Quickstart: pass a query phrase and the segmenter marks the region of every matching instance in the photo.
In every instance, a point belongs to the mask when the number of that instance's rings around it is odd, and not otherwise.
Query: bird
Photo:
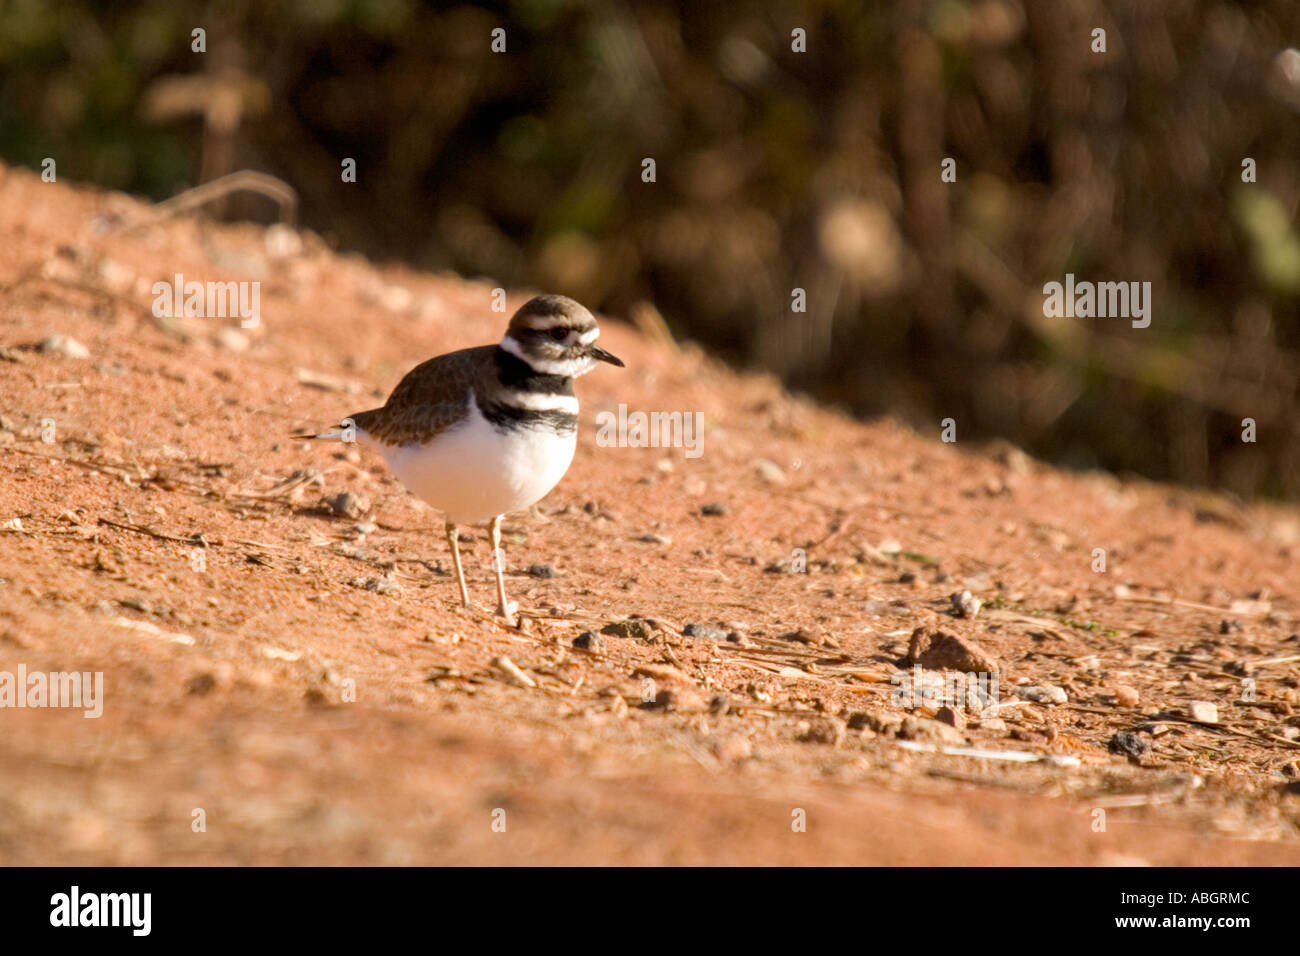
[[[503,556],[499,543],[503,515],[530,507],[551,491],[567,472],[576,449],[579,404],[572,383],[603,362],[625,368],[625,362],[595,344],[601,330],[591,312],[572,298],[548,294],[531,298],[514,313],[499,343],[454,351],[420,363],[403,377],[382,407],[347,415],[336,429],[318,434],[293,436],[305,439],[340,439],[376,449],[406,489],[444,514],[446,534],[463,607],[472,609],[459,552],[459,524],[486,524],[491,542],[500,617],[512,618],[518,607],[506,599]]]

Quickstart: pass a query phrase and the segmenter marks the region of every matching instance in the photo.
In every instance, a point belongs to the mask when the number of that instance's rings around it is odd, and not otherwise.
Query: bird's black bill
[[[607,362],[618,367],[625,367],[625,363],[619,358],[599,347],[595,346],[590,346],[590,352],[591,356],[601,361]]]

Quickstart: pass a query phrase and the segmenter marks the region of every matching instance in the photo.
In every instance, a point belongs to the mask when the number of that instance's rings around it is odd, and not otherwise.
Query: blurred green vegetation
[[[952,416],[963,440],[1002,436],[1045,458],[1266,495],[1300,496],[1300,164],[1300,5],[1291,0],[1072,0],[939,0],[688,3],[552,0],[424,6],[414,0],[293,0],[265,4],[11,0],[0,5],[0,157],[33,167],[53,155],[61,175],[160,199],[238,168],[260,169],[288,181],[301,195],[301,221],[346,249],[563,293],[610,313],[644,315],[651,301],[676,335],[697,339],[739,365],[772,369],[795,387],[864,415],[892,411],[930,434]],[[1044,319],[1042,286],[1071,272],[1080,280],[1152,282],[1152,326],[1135,330],[1123,319]],[[276,207],[260,197],[235,197],[215,213],[268,220]],[[340,182],[341,158],[357,159],[358,183]],[[1258,421],[1258,444],[1242,444],[1242,418]],[[791,312],[792,289],[807,290],[807,313]],[[506,29],[506,53],[490,51],[493,28]],[[956,183],[940,181],[943,158],[956,160]],[[191,52],[194,28],[206,29],[207,52]],[[1092,52],[1094,28],[1106,29],[1107,52]],[[1255,160],[1258,182],[1242,183],[1244,158]],[[641,181],[643,158],[656,160],[656,182]],[[794,29],[806,30],[807,52],[791,50]]]

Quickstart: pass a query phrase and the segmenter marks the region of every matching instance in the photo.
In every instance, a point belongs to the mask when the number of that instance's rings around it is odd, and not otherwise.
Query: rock
[[[897,732],[897,736],[902,739],[928,742],[946,746],[960,746],[965,744],[965,736],[955,728],[939,721],[913,716],[904,718]]]
[[[1109,740],[1108,749],[1110,753],[1122,755],[1136,759],[1148,752],[1150,746],[1137,734],[1131,731],[1119,731]]]
[[[210,673],[202,673],[191,678],[187,685],[187,691],[188,693],[200,696],[206,695],[214,689],[216,685],[216,678]]]
[[[1025,743],[1044,744],[1048,742],[1046,735],[1028,729],[1016,727],[1011,729],[1009,735],[1011,739]]]
[[[848,728],[854,730],[870,730],[880,734],[897,733],[903,722],[902,716],[893,714],[882,714],[870,711],[859,711],[851,714],[847,721]]]
[[[589,631],[584,631],[573,639],[573,647],[588,650],[599,651],[604,649],[605,645],[604,639],[600,636]]]
[[[1138,691],[1131,687],[1124,685],[1120,685],[1115,688],[1115,695],[1118,706],[1127,707],[1137,707],[1140,702],[1140,695]]]
[[[728,637],[728,632],[721,628],[709,625],[691,623],[683,629],[683,635],[698,638],[717,641],[725,641]]]
[[[809,722],[807,727],[799,731],[797,739],[802,742],[828,744],[835,747],[844,739],[846,726],[845,721],[835,717],[828,716]]]
[[[716,715],[724,715],[730,712],[731,706],[730,696],[724,694],[718,694],[711,698],[709,702],[709,708],[710,712]]]
[[[968,589],[950,594],[950,602],[955,613],[960,617],[970,619],[976,617],[983,603],[980,599],[974,597]]]
[[[735,735],[714,745],[713,750],[714,754],[719,760],[729,763],[747,759],[752,753],[752,742],[746,737]]]
[[[771,484],[782,485],[787,484],[787,479],[783,470],[776,464],[769,460],[760,458],[754,461],[753,465],[758,475],[765,481]]]
[[[1214,724],[1218,723],[1217,705],[1207,702],[1197,701],[1188,704],[1187,709],[1188,716],[1193,720],[1201,723]]]
[[[979,720],[973,725],[978,729],[993,732],[1006,732],[1008,728],[1006,721],[999,717],[992,717]]]
[[[670,683],[691,684],[690,678],[677,668],[658,664],[643,664],[636,667],[632,672],[631,676],[635,678],[647,678],[660,685]]]
[[[918,664],[924,667],[939,670],[955,670],[973,673],[998,673],[999,666],[995,658],[971,640],[938,631],[928,632],[923,628],[917,627],[911,637],[907,658],[908,664]]]
[[[601,629],[601,633],[610,636],[640,640],[649,640],[653,638],[653,630],[646,620],[635,618],[629,618],[622,621],[612,622]]]
[[[268,254],[273,258],[280,259],[298,255],[302,250],[303,243],[298,233],[290,227],[281,223],[277,223],[268,227],[264,235],[264,243]]]
[[[1016,695],[1021,699],[1043,704],[1064,704],[1068,702],[1068,695],[1064,689],[1056,686],[1048,685],[1041,686],[1037,685],[1029,685],[1015,688]]]
[[[529,566],[528,572],[531,576],[539,578],[555,578],[557,573],[554,567],[548,564],[534,564]]]
[[[90,350],[76,339],[60,334],[54,334],[45,338],[39,345],[39,351],[48,354],[54,354],[73,359],[87,359],[91,357]]]
[[[216,334],[216,345],[220,348],[233,352],[240,353],[247,352],[251,344],[249,338],[243,333],[237,329],[229,327],[224,327]]]
[[[676,686],[668,689],[656,688],[655,695],[651,700],[642,702],[641,707],[645,709],[658,709],[678,711],[695,711],[705,709],[706,705],[704,698],[698,692],[688,687]]]
[[[368,500],[351,492],[343,492],[332,497],[322,500],[322,507],[334,514],[355,520],[363,516],[371,508]]]
[[[413,295],[409,290],[403,287],[394,285],[385,285],[379,290],[378,299],[380,305],[391,312],[400,313],[410,309],[413,301]]]
[[[966,720],[962,712],[950,706],[944,706],[939,709],[934,718],[959,730],[963,730],[966,726]]]
[[[781,635],[779,639],[787,641],[800,643],[809,646],[817,646],[819,643],[817,639],[802,629],[790,632]]]
[[[718,503],[707,504],[701,507],[700,511],[702,516],[725,516],[730,512],[726,505]]]

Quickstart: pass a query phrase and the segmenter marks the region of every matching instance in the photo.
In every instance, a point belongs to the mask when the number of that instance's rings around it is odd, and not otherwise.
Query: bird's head
[[[502,349],[523,361],[537,373],[575,378],[591,370],[601,361],[622,367],[624,363],[615,356],[594,344],[600,333],[594,316],[578,302],[560,295],[542,295],[529,300],[515,313],[500,344]]]

